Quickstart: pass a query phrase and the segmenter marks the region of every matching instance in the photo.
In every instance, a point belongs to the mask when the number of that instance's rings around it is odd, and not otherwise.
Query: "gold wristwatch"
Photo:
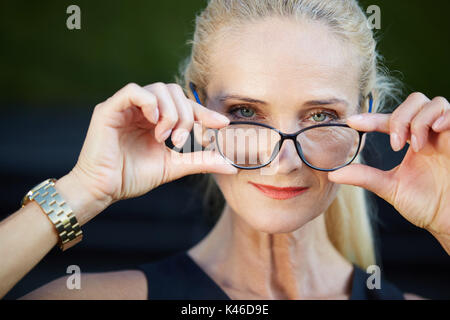
[[[30,190],[23,198],[21,203],[22,207],[31,201],[36,201],[36,202],[55,226],[60,239],[58,245],[64,251],[81,241],[83,235],[79,224],[72,210],[64,200],[58,193],[54,186],[55,186],[56,179],[47,179]]]

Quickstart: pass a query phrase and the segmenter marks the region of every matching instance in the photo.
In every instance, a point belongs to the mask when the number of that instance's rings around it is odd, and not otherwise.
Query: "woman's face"
[[[252,121],[266,123],[285,133],[293,133],[304,127],[327,122],[334,116],[342,119],[357,112],[359,93],[358,87],[359,61],[349,46],[332,34],[327,26],[314,22],[302,23],[280,18],[273,18],[241,26],[233,32],[227,31],[216,41],[211,49],[211,71],[206,90],[208,107],[228,116],[233,121]],[[297,153],[293,141],[286,139],[271,169],[242,170],[236,175],[213,175],[228,204],[240,218],[257,230],[272,233],[292,232],[324,212],[335,198],[338,187],[327,179],[327,173],[311,169],[302,162]],[[259,184],[277,187],[306,187],[305,191],[293,197],[280,197],[261,190],[253,184]]]

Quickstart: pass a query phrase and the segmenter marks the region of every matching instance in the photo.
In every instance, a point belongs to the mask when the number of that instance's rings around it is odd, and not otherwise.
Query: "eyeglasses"
[[[321,124],[308,127],[291,134],[284,133],[266,124],[243,121],[233,121],[226,127],[219,129],[214,129],[215,135],[210,141],[216,144],[221,155],[234,166],[241,169],[258,169],[269,165],[278,155],[285,140],[292,140],[301,159],[306,165],[316,170],[325,171],[333,171],[349,164],[356,158],[360,148],[363,133],[351,128],[345,124]]]
[[[333,171],[348,165],[358,156],[362,140],[365,133],[354,129],[343,123],[329,123],[310,126],[290,134],[284,133],[268,124],[245,121],[231,121],[228,126],[220,129],[208,129],[213,131],[209,136],[207,143],[216,147],[223,158],[236,168],[248,170],[257,169],[267,166],[277,157],[285,140],[292,140],[300,159],[310,168],[321,171]],[[190,87],[198,103],[201,104],[200,100],[193,84],[191,82]],[[170,141],[166,141],[166,145],[180,153],[181,148],[175,148]],[[204,141],[204,137],[199,140]]]

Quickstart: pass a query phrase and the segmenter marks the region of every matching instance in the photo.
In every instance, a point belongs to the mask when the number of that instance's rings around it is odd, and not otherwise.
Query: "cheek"
[[[227,202],[227,203],[231,204],[235,203],[239,201],[239,199],[237,195],[242,194],[242,187],[241,183],[238,178],[238,175],[228,175],[216,174],[212,174],[213,177],[220,190],[221,190]]]
[[[325,211],[332,202],[334,199],[336,195],[339,188],[339,185],[328,180],[328,173],[326,172],[318,172],[317,175],[318,186],[317,189],[317,196],[320,200],[320,203],[323,210],[321,211]]]
[[[212,176],[216,183],[222,191],[224,193],[226,192],[227,186],[233,187],[232,186],[233,180],[233,176],[227,175],[216,174],[212,174]]]
[[[257,180],[253,176],[257,171],[241,171],[236,175],[232,175],[212,174],[213,177],[216,183],[223,194],[227,205],[237,214],[242,217],[247,217],[244,219],[253,219],[260,213],[262,209],[259,201],[253,201],[254,198],[261,197],[256,189],[255,191],[252,186],[248,184],[248,180]]]

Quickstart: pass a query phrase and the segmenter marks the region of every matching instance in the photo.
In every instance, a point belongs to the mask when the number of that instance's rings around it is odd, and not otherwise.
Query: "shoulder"
[[[28,300],[98,300],[102,299],[119,300],[143,300],[147,299],[147,283],[145,274],[139,270],[122,270],[120,271],[98,273],[87,273],[81,274],[80,283],[80,289],[69,289],[67,284],[70,279],[71,275],[61,277],[46,284],[20,298]]]
[[[407,300],[427,300],[427,299],[421,296],[417,295],[413,293],[404,293],[404,299]]]

